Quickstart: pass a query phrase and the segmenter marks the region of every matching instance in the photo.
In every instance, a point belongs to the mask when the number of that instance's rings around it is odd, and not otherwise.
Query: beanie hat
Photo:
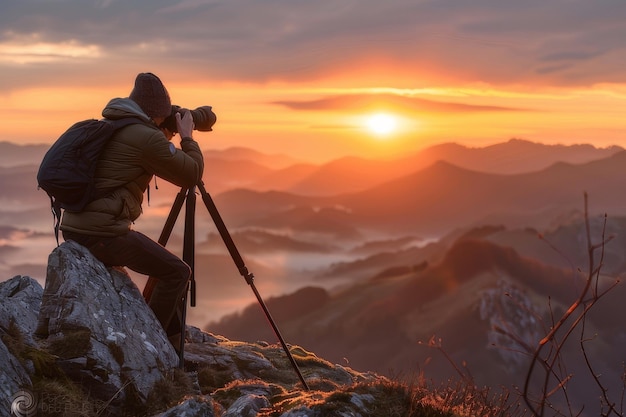
[[[149,116],[153,118],[158,117],[166,117],[170,115],[172,109],[169,94],[159,78],[155,75],[151,73],[139,73],[136,78],[133,90],[131,92],[129,98],[138,104],[143,111]]]

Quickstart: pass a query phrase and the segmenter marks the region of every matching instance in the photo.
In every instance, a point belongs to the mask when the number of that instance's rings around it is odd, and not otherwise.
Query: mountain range
[[[599,149],[589,144],[571,145],[547,145],[520,139],[512,139],[506,142],[479,148],[465,146],[454,143],[445,143],[432,146],[411,154],[383,160],[348,156],[317,164],[298,160],[283,154],[265,154],[248,148],[234,147],[221,150],[204,150],[207,170],[204,180],[209,191],[215,194],[234,188],[246,188],[258,191],[278,190],[305,195],[326,196],[364,190],[426,168],[438,161],[445,161],[453,165],[473,171],[497,174],[517,174],[542,170],[557,162],[579,164],[605,158],[625,150],[617,145]],[[0,142],[0,167],[15,167],[21,165],[38,165],[49,145],[19,145],[9,142]]]
[[[582,210],[585,192],[589,195],[591,212],[618,215],[626,210],[626,195],[618,192],[626,179],[626,152],[622,151],[598,160],[577,164],[557,162],[539,171],[516,174],[497,174],[471,170],[440,160],[425,168],[371,187],[363,191],[321,197],[278,191],[263,191],[240,189],[223,192],[215,200],[235,226],[264,227],[295,230],[301,232],[330,229],[336,224],[357,229],[439,236],[457,225],[503,222],[509,225],[544,227],[565,211]],[[303,214],[307,207],[308,215]]]
[[[626,273],[626,194],[620,192],[626,180],[626,151],[619,147],[547,145],[516,139],[477,149],[448,142],[387,161],[348,157],[318,164],[246,149],[206,150],[204,182],[256,281],[286,338],[334,361],[386,374],[419,373],[435,378],[449,378],[457,372],[442,351],[480,382],[488,385],[519,384],[526,360],[513,352],[520,347],[493,329],[504,324],[530,344],[540,338],[552,319],[565,311],[580,290],[591,261],[602,266],[598,287],[604,288]],[[43,192],[37,190],[35,175],[46,146],[19,146],[2,142],[0,148],[0,270],[6,278],[24,273],[44,282],[48,253],[55,247],[49,201]],[[196,254],[197,308],[188,309],[188,322],[229,338],[245,340],[272,339],[255,300],[224,247],[208,212],[198,205],[196,212]],[[621,284],[610,292],[588,318],[588,331],[597,334],[593,357],[608,380],[615,381],[615,365],[626,361],[622,347],[626,339],[626,329],[622,321],[624,290]],[[162,181],[155,181],[136,228],[157,239],[177,189]],[[567,350],[572,372],[584,374],[576,346]],[[182,247],[182,229],[176,228],[168,245],[177,254]],[[587,401],[592,393],[584,383],[571,388]],[[592,242],[603,250],[589,257],[587,219]],[[533,323],[530,312],[542,319]]]

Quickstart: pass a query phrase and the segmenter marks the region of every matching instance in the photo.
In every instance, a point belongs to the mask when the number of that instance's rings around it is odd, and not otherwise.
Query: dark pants
[[[181,324],[180,309],[182,305],[181,301],[186,292],[191,273],[190,267],[184,262],[161,245],[141,233],[130,230],[127,234],[115,237],[102,237],[65,232],[62,233],[65,240],[72,240],[88,248],[93,255],[108,267],[119,266],[126,267],[138,273],[150,276],[156,279],[156,284],[152,292],[148,304],[165,330],[168,336],[174,336],[181,333]]]

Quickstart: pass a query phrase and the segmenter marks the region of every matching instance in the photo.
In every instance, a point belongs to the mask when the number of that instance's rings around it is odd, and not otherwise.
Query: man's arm
[[[186,112],[185,115],[176,114],[178,128],[181,139],[180,143],[181,149],[177,149],[165,136],[162,131],[155,131],[142,147],[142,164],[147,171],[178,186],[189,188],[195,185],[201,180],[204,166],[202,153],[198,144],[192,137],[193,125],[193,120],[190,112]]]

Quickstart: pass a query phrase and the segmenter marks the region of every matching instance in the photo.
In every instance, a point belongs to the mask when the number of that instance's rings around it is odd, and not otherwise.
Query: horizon
[[[3,141],[51,144],[72,122],[97,117],[110,98],[127,96],[138,72],[153,72],[162,79],[174,103],[190,108],[211,104],[218,117],[214,132],[193,134],[205,150],[244,146],[267,154],[284,153],[316,163],[349,155],[365,157],[392,157],[449,141],[470,147],[483,147],[517,138],[543,144],[591,144],[597,147],[626,146],[626,83],[624,46],[626,3],[610,0],[592,5],[580,0],[498,5],[482,0],[469,4],[403,1],[297,4],[276,0],[270,5],[244,0],[237,2],[197,1],[124,3],[104,0],[91,4],[73,0],[54,5],[32,1],[6,4],[0,19],[4,29],[0,34],[0,106],[4,120]]]
[[[215,157],[227,160],[233,157],[223,157],[229,153],[250,152],[262,157],[273,158],[275,162],[260,163],[267,168],[274,170],[291,167],[303,163],[320,167],[340,161],[345,158],[357,158],[367,161],[391,161],[403,159],[410,157],[418,157],[428,151],[436,148],[455,147],[469,151],[476,151],[494,149],[511,145],[513,143],[521,143],[533,146],[544,146],[550,148],[570,149],[580,147],[589,147],[598,151],[626,150],[626,145],[610,144],[603,146],[589,142],[571,143],[546,143],[513,137],[502,141],[473,146],[451,141],[445,141],[429,144],[424,147],[388,155],[370,155],[348,154],[331,156],[327,159],[314,160],[303,156],[298,157],[287,150],[271,152],[266,152],[251,146],[241,145],[234,145],[221,148],[210,147],[201,148],[203,153],[215,153]],[[19,148],[34,147],[40,147],[44,149],[52,144],[40,142],[30,143],[21,143],[13,141],[0,139],[0,144],[8,144]],[[0,162],[0,168],[11,168],[29,163],[20,160],[16,160],[11,163],[7,161]],[[28,157],[32,164],[39,160]]]

